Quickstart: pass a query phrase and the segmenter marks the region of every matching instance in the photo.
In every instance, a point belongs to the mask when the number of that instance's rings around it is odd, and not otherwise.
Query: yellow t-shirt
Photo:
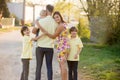
[[[44,18],[39,20],[40,25],[49,33],[52,34],[54,34],[57,26],[57,24],[53,18],[51,17],[53,16],[48,16]],[[45,36],[42,37],[37,40],[37,45],[40,47],[50,48],[54,48],[54,39],[52,39],[45,35]],[[39,33],[39,35],[43,34],[41,30]]]
[[[78,59],[74,59],[75,54],[77,54],[78,49],[83,47],[83,45],[81,39],[78,37],[74,38],[71,38],[69,42],[70,46],[70,54],[69,52],[67,60],[72,61],[79,61],[79,54],[77,58]]]
[[[32,59],[32,44],[31,37],[29,36],[23,36],[23,48],[21,56],[22,59]]]

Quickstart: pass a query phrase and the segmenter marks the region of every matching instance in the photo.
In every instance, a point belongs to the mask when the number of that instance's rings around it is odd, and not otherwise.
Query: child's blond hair
[[[40,15],[41,16],[46,16],[47,14],[46,10],[41,10]]]

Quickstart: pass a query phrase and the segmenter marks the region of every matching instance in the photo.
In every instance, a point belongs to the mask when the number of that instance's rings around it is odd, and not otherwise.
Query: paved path
[[[20,56],[22,48],[22,40],[21,35],[19,31],[13,31],[11,32],[0,34],[0,80],[20,80],[20,73],[21,75],[22,66]],[[33,51],[33,60],[31,60],[30,67],[30,69],[29,80],[35,80],[35,74],[36,64],[34,49]],[[54,80],[60,80],[60,76],[59,67],[57,61],[55,57],[57,55],[54,55],[53,64],[54,68],[53,66],[54,72]],[[46,72],[46,66],[44,61],[42,69],[42,80],[47,80],[46,75],[47,77]]]

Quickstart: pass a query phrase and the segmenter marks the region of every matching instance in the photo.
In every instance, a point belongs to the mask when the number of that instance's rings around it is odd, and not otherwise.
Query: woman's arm
[[[58,26],[54,34],[46,33],[47,36],[53,39],[55,39],[58,35],[59,37],[59,34],[63,31],[64,27],[62,24]]]

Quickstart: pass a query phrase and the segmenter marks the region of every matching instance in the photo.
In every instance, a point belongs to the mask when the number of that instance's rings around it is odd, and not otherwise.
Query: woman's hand
[[[66,56],[65,55],[61,57],[62,59],[62,61],[66,61]]]
[[[65,55],[63,56],[58,55],[57,57],[58,61],[62,62],[61,61],[63,62],[66,61],[66,56]]]

